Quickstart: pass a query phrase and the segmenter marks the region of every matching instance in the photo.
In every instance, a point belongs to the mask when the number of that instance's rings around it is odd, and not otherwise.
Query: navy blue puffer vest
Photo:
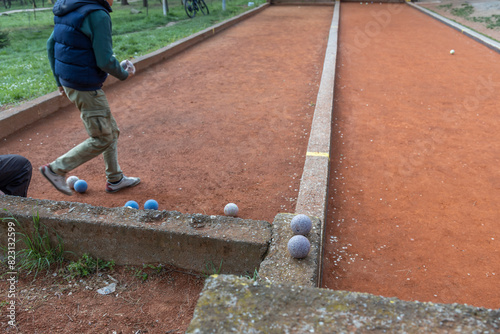
[[[88,91],[100,89],[107,77],[107,73],[103,71],[97,66],[91,40],[80,30],[83,21],[90,12],[97,10],[104,10],[109,16],[109,11],[98,3],[94,2],[85,4],[62,16],[54,16],[54,22],[55,24],[53,37],[55,41],[54,53],[55,59],[55,72],[63,86],[69,87],[77,90]]]

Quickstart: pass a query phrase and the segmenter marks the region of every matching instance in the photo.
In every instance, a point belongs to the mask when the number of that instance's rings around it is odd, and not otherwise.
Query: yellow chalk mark
[[[306,155],[309,156],[314,156],[325,157],[329,158],[329,153],[323,152],[307,152]]]

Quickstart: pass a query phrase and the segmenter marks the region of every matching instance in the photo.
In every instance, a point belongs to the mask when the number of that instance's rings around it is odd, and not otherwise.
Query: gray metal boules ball
[[[306,215],[302,214],[297,214],[292,220],[290,224],[290,226],[292,230],[295,235],[306,235],[311,231],[312,227],[312,222],[310,218]]]
[[[228,216],[231,216],[236,217],[238,214],[239,210],[238,206],[234,203],[229,203],[225,206],[224,210],[224,214]]]
[[[299,259],[306,258],[310,250],[310,244],[309,240],[305,237],[301,235],[295,235],[289,240],[288,245],[288,251],[292,257]]]

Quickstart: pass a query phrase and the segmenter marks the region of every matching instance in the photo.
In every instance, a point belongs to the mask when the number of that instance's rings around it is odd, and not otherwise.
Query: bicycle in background
[[[200,11],[205,15],[209,14],[209,10],[204,0],[185,0],[184,5],[186,13],[190,18],[194,18],[196,14],[196,12]]]

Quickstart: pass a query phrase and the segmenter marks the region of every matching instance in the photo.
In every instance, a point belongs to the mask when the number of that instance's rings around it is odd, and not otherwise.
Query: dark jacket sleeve
[[[87,34],[92,41],[94,52],[96,58],[97,66],[106,72],[121,80],[125,80],[129,76],[128,72],[123,69],[114,55],[112,45],[112,26],[110,17],[106,12],[98,10],[91,13],[87,16],[82,24],[82,31]]]
[[[57,85],[59,88],[61,85],[61,84],[58,77],[55,74],[55,65],[54,48],[55,42],[53,37],[53,33],[52,33],[49,38],[47,42],[47,49],[48,57],[53,74]]]

